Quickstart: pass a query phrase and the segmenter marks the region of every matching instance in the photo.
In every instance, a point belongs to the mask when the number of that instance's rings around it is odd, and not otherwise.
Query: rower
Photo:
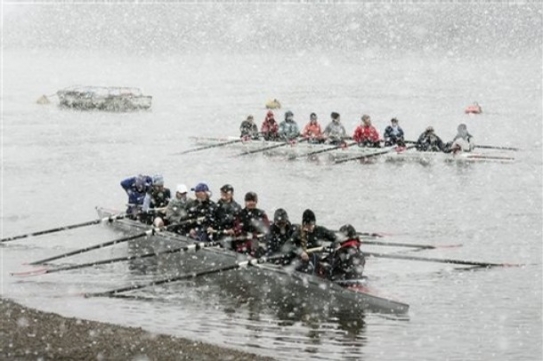
[[[472,135],[468,132],[466,124],[460,124],[457,128],[457,135],[453,139],[453,141],[447,143],[445,147],[445,152],[451,152],[455,154],[459,152],[471,152],[475,148],[475,144],[474,144]]]
[[[436,135],[432,126],[429,126],[419,137],[416,144],[416,148],[418,151],[433,152],[437,152],[444,151],[444,146],[443,142],[440,137]]]
[[[121,181],[120,185],[125,191],[128,196],[128,207],[126,211],[128,218],[136,219],[141,211],[144,199],[147,192],[151,187],[152,183],[152,179],[150,176],[139,174],[139,175],[132,177],[127,178]]]
[[[318,122],[316,113],[310,113],[310,121],[306,124],[302,133],[303,137],[309,140],[309,143],[322,143],[324,140],[323,135],[320,124]]]
[[[186,218],[187,214],[187,208],[191,201],[187,196],[188,190],[185,184],[177,185],[175,196],[169,201],[165,211],[164,224],[166,225],[174,223],[179,223],[182,218]]]
[[[282,140],[287,141],[294,141],[300,134],[300,132],[297,124],[294,120],[294,114],[290,110],[285,113],[285,120],[279,124],[279,135]]]
[[[344,142],[344,140],[346,137],[346,131],[344,127],[340,121],[340,114],[336,112],[331,112],[331,121],[326,127],[324,131],[324,137],[329,144],[338,145]]]
[[[156,224],[163,224],[162,218],[165,217],[165,208],[168,204],[171,198],[171,193],[169,188],[164,187],[164,179],[162,175],[154,175],[152,178],[152,186],[148,190],[144,198],[142,208],[142,213],[140,216],[140,221],[147,224],[153,224],[156,218]]]
[[[328,255],[321,265],[326,265],[329,267],[322,267],[327,269],[326,275],[331,281],[361,280],[363,277],[363,272],[365,264],[365,257],[361,250],[360,251],[361,242],[354,227],[349,224],[347,224],[340,227],[338,239],[339,246],[333,252]]]
[[[315,269],[319,260],[315,252],[310,255],[307,253],[310,249],[324,246],[329,242],[335,242],[337,239],[335,233],[322,226],[316,225],[316,217],[314,213],[311,209],[307,209],[303,212],[302,219],[302,226],[296,230],[292,236],[291,240],[294,249],[293,254],[299,257],[301,263],[296,270],[308,273],[312,273]]]
[[[240,137],[246,139],[258,140],[259,138],[259,134],[257,125],[254,123],[254,119],[253,115],[249,115],[241,124],[240,126],[240,130],[241,134]]]
[[[266,242],[266,253],[268,256],[278,254],[286,254],[291,251],[288,242],[296,230],[295,226],[291,224],[288,214],[283,208],[278,208],[274,214],[274,219],[269,232]]]
[[[211,241],[212,236],[208,231],[217,227],[216,222],[216,215],[217,207],[216,203],[211,200],[211,192],[206,183],[200,183],[190,190],[195,191],[195,200],[191,202],[187,208],[187,213],[186,218],[181,219],[182,226],[180,230],[192,238],[201,241]]]
[[[383,135],[384,141],[384,145],[388,147],[389,146],[397,145],[400,147],[405,147],[404,134],[403,129],[399,126],[397,118],[392,118],[390,125],[386,127]]]
[[[372,124],[371,119],[369,115],[364,114],[361,118],[362,124],[357,127],[354,132],[353,136],[353,140],[357,142],[359,146],[364,147],[374,147],[379,148],[380,146],[379,134],[376,129]]]
[[[235,233],[234,228],[236,219],[243,208],[234,199],[234,190],[233,186],[229,184],[225,184],[220,188],[221,196],[217,203],[216,219],[217,223],[217,229],[213,229],[210,231],[220,233],[223,237],[224,235],[233,236]]]
[[[255,254],[258,248],[258,240],[268,235],[270,223],[266,213],[257,207],[258,201],[258,195],[254,192],[248,192],[245,196],[245,207],[240,211],[235,223],[235,234],[237,238],[243,237],[243,239],[232,242],[232,249],[238,252]]]
[[[261,132],[265,140],[270,141],[274,141],[279,139],[278,128],[278,124],[275,119],[273,111],[269,110],[271,111],[268,111],[265,119],[262,124],[261,128]]]

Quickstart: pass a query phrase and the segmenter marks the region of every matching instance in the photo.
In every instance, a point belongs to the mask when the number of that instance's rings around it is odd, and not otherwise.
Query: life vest
[[[332,255],[331,261],[330,278],[332,280],[339,280],[358,279],[362,278],[363,271],[365,263],[365,257],[360,248],[361,242],[359,239],[353,238],[341,243],[339,248]]]

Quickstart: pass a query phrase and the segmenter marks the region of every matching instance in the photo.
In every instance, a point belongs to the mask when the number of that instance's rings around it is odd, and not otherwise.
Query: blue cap
[[[208,186],[204,183],[200,183],[193,188],[191,188],[192,191],[197,192],[208,192],[209,190]]]

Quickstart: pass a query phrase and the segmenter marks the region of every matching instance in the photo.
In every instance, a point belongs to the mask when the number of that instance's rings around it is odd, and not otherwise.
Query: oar
[[[97,249],[103,248],[126,242],[151,235],[153,235],[158,232],[174,229],[179,226],[183,224],[193,223],[197,221],[192,219],[181,223],[172,224],[167,226],[163,228],[154,227],[144,232],[131,236],[125,237],[118,239],[87,247],[82,249],[76,250],[55,256],[29,263],[29,265],[36,265],[41,264],[58,259],[80,254]]]
[[[487,268],[494,267],[516,267],[523,266],[520,264],[494,263],[481,262],[473,261],[468,261],[449,259],[432,258],[418,257],[414,256],[393,254],[383,253],[363,252],[365,256],[370,256],[382,258],[386,258],[407,260],[411,260],[429,262],[434,262],[452,264],[465,265],[470,266],[487,267]]]
[[[406,247],[417,248],[421,250],[424,249],[429,249],[450,248],[454,248],[463,246],[461,244],[449,245],[436,246],[432,245],[414,244],[407,243],[403,243],[387,242],[377,241],[361,240],[363,246],[364,245],[379,245],[383,246],[402,247]]]
[[[356,234],[363,237],[381,238],[386,236],[390,234],[371,232],[357,232]],[[330,230],[335,233],[340,233],[339,230]]]
[[[237,139],[221,143],[204,146],[201,147],[188,150],[177,153],[176,154],[180,155],[198,151],[217,147],[225,146],[231,144],[238,143],[244,141],[244,138],[239,138],[241,139]]]
[[[159,228],[153,228],[144,232],[131,236],[117,239],[81,249],[65,253],[55,256],[43,259],[29,263],[29,265],[36,265],[41,264],[58,259],[80,254],[97,249],[103,248],[114,245],[130,241],[136,239],[151,235],[160,230]]]
[[[236,156],[241,156],[262,152],[273,149],[294,144],[290,141],[286,141],[288,142],[281,142],[278,144],[274,144],[274,145],[263,148],[257,149],[242,153],[241,153]],[[309,140],[306,138],[304,138],[297,141],[299,143]]]
[[[110,222],[124,217],[124,213],[119,215],[115,215],[101,219],[85,222],[83,223],[66,226],[36,232],[7,238],[1,239],[0,243],[12,241],[29,237],[36,236],[68,230],[81,227],[98,224],[109,221]]]
[[[519,151],[519,148],[509,147],[494,146],[484,145],[477,145],[476,143],[475,148],[491,149],[504,150]]]
[[[69,266],[50,269],[43,268],[35,270],[23,272],[16,272],[10,274],[13,276],[28,276],[39,275],[63,271],[85,268],[94,266],[141,259],[168,254],[189,252],[193,251],[197,251],[204,248],[216,247],[222,245],[222,241],[218,241],[216,242],[200,242],[179,248],[171,249],[160,252],[155,252],[139,255],[134,255],[114,258]]]
[[[158,280],[143,284],[129,286],[108,291],[95,293],[87,293],[83,295],[86,297],[110,297],[122,292],[130,291],[163,284],[175,282],[218,273],[239,269],[251,265],[256,265],[267,260],[264,258],[259,259],[252,259],[236,263],[226,266],[208,270],[197,273],[190,273]]]
[[[389,153],[397,149],[397,147],[395,146],[391,146],[390,148],[377,152],[366,154],[348,158],[335,160],[335,164],[337,164],[352,161],[354,160],[367,159]],[[408,146],[410,147],[406,147],[403,151],[405,151],[414,148],[414,146]]]
[[[489,149],[504,150],[518,151],[520,150],[519,148],[511,147],[496,146],[484,145],[477,145],[476,143],[475,148]],[[417,141],[407,140],[404,142],[407,144],[417,144]]]
[[[357,142],[352,142],[350,143],[344,143],[328,148],[310,152],[302,155],[300,156],[312,156],[317,154],[321,154],[327,152],[339,149],[344,149],[352,146],[357,144]]]

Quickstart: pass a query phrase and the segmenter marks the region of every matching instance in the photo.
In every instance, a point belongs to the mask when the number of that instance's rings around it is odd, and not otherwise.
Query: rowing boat
[[[341,147],[324,143],[295,142],[290,145],[280,141],[267,141],[262,139],[254,140],[242,140],[238,137],[231,136],[227,137],[189,137],[197,145],[214,147],[221,145],[238,151],[242,154],[260,153],[272,156],[284,156],[291,159],[296,158],[302,158],[307,155],[324,155],[333,160],[358,159],[364,160],[366,156],[373,162],[377,161],[394,162],[417,162],[425,164],[444,162],[449,163],[465,163],[498,162],[506,163],[514,161],[513,157],[503,155],[502,153],[490,151],[484,152],[460,152],[455,154],[439,152],[421,152],[414,149],[408,150],[401,148],[397,149],[393,147],[377,148],[353,146]],[[374,158],[376,154],[380,156]]]
[[[408,312],[409,305],[398,301],[373,294],[365,284],[357,283],[344,287],[325,279],[270,263],[260,263],[254,267],[249,267],[243,270],[230,272],[232,275],[231,284],[245,284],[251,287],[260,287],[266,292],[281,293],[284,298],[295,297],[302,297],[307,300],[317,300],[339,307],[352,310],[367,310],[381,313],[404,314]],[[208,247],[190,255],[186,255],[170,253],[160,264],[164,267],[175,267],[178,274],[185,273],[195,273],[212,268],[228,266],[246,259],[246,256],[223,248],[215,247]],[[135,240],[129,247],[145,253],[152,252],[161,252],[194,244],[195,240],[167,231],[162,231],[153,236],[152,241],[148,239]],[[148,226],[136,221],[125,218],[107,224],[118,230],[130,233],[140,233],[147,230]],[[97,207],[97,212],[102,219],[119,213],[119,211]]]

